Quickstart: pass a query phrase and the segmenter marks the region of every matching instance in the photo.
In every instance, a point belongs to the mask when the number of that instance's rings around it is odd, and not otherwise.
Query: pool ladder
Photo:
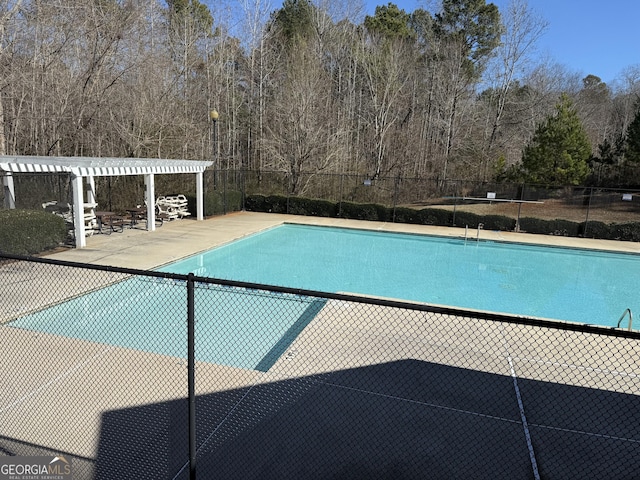
[[[483,229],[484,225],[483,223],[479,223],[477,229],[476,241],[478,242],[479,240],[480,234],[480,230]],[[465,235],[464,237],[465,241],[467,240],[468,236],[468,225],[465,225]]]
[[[629,317],[628,330],[631,331],[632,329],[632,322],[633,318],[631,309],[627,308],[623,313],[618,321],[617,328],[620,328],[620,325],[623,320],[627,315],[627,313]]]

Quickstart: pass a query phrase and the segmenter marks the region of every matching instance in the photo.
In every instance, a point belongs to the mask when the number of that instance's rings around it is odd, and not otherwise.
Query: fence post
[[[591,202],[593,193],[593,187],[589,187],[589,197],[586,215],[585,222],[585,224],[583,232],[583,237],[586,238],[588,226]]]
[[[196,421],[195,388],[195,308],[194,276],[193,273],[189,273],[187,283],[187,347],[188,393],[188,424],[189,446],[189,480],[196,480]]]
[[[400,181],[400,177],[398,173],[394,181],[393,206],[392,223],[395,223],[396,211],[396,209],[398,201],[398,190]]]
[[[248,170],[244,167],[241,172],[241,194],[242,200],[241,198],[242,203],[241,208],[242,211],[245,211],[246,207],[246,178],[248,174]]]
[[[227,192],[228,172],[228,167],[227,167],[224,172],[223,191],[223,215],[226,215],[227,211]]]
[[[454,226],[454,228],[456,224],[455,222],[456,216],[457,202],[459,195],[459,182],[455,180],[454,185],[455,183],[454,198],[454,206],[452,218],[452,226]]]
[[[343,192],[343,187],[344,173],[340,173],[340,191],[338,207],[338,217],[342,217],[342,212]]]

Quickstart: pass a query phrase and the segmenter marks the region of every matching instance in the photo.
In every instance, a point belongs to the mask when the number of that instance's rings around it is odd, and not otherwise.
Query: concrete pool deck
[[[460,228],[363,221],[331,218],[244,212],[238,212],[224,216],[211,218],[201,222],[190,219],[168,222],[151,233],[141,229],[125,229],[123,233],[99,234],[87,238],[87,247],[83,249],[74,249],[50,255],[51,258],[64,260],[142,269],[151,269],[243,237],[287,222],[304,224],[350,228],[360,228],[383,231],[445,236],[464,238],[466,229]],[[523,233],[480,230],[480,238],[486,240],[506,241],[554,246],[596,249],[640,254],[640,243],[527,234]],[[468,240],[476,240],[477,230],[469,229]]]
[[[267,373],[201,363],[196,368],[200,436],[210,439],[198,456],[202,478],[511,478],[535,478],[515,396],[513,371],[517,372],[524,409],[527,414],[542,478],[558,478],[558,472],[593,472],[593,477],[577,474],[575,478],[616,478],[606,474],[616,460],[597,453],[602,434],[568,429],[577,414],[588,418],[602,413],[584,399],[604,395],[609,409],[624,412],[624,422],[640,424],[640,408],[621,408],[639,404],[640,380],[625,370],[625,360],[640,357],[638,343],[613,338],[593,349],[594,336],[458,318],[393,311],[380,307],[329,301]],[[186,367],[181,359],[0,326],[4,346],[0,356],[0,377],[6,384],[0,392],[0,452],[67,452],[86,467],[76,478],[143,478],[133,473],[138,465],[156,465],[158,479],[175,470],[175,465],[161,465],[165,453],[186,452],[185,411]],[[152,232],[138,230],[88,237],[86,249],[68,250],[50,256],[56,259],[141,269],[153,268],[285,222],[464,237],[462,229],[241,212],[200,222],[185,220],[170,222]],[[479,238],[638,253],[640,244],[541,236],[481,230]],[[571,409],[545,410],[553,401],[584,407],[578,414]],[[636,451],[640,439],[610,434],[606,441],[628,442]],[[625,469],[636,472],[640,466],[638,455],[627,456]],[[568,438],[582,446],[581,451],[561,451]],[[493,469],[492,465],[512,465],[519,476]],[[346,459],[342,453],[357,443],[359,454]],[[149,427],[155,417],[163,422],[158,430]],[[615,383],[616,393],[601,390]],[[119,464],[112,477],[103,473]],[[463,452],[476,458],[468,464]],[[227,413],[222,419],[215,412],[219,409]],[[331,397],[333,408],[322,402]],[[475,241],[475,229],[468,236]]]

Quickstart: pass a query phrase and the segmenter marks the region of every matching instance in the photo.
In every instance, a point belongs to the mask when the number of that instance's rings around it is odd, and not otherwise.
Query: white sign
[[[487,192],[487,199],[495,199],[496,197],[496,193],[494,192]]]
[[[631,194],[623,194],[622,196],[622,200],[625,201],[632,201],[633,197],[633,195]]]

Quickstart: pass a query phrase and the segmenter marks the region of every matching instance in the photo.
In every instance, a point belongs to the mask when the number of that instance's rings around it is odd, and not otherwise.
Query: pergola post
[[[4,205],[4,208],[9,209],[15,209],[15,192],[13,179],[12,172],[6,172],[3,176]]]
[[[203,183],[203,176],[204,178],[203,172],[196,172],[196,211],[197,209],[196,216],[197,220],[204,220],[204,203],[203,190],[204,192]]]
[[[73,191],[73,213],[76,248],[82,248],[86,247],[84,211],[83,190],[83,177],[81,176],[72,174],[71,180]]]
[[[145,201],[147,212],[147,231],[155,231],[155,181],[154,174],[144,174],[145,188]]]
[[[86,193],[86,202],[92,205],[92,210],[95,209],[94,205],[96,205],[95,184],[94,177],[90,175],[86,177],[87,192]]]

